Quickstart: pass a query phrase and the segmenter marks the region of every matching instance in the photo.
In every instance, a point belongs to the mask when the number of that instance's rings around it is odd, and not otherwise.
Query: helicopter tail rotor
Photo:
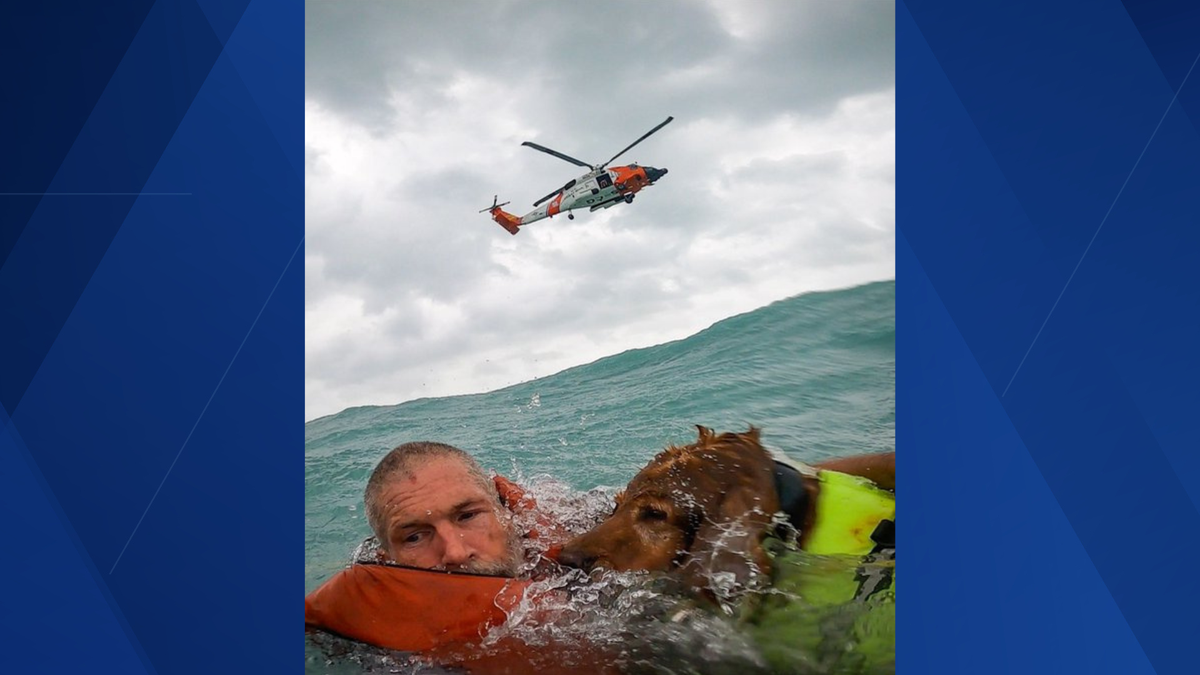
[[[497,205],[498,195],[494,195],[493,204],[490,206],[480,210],[479,213],[482,213],[491,211],[509,204],[511,202],[505,202]]]

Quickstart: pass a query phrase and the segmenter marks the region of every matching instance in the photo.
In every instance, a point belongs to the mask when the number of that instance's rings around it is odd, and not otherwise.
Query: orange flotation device
[[[531,581],[491,576],[441,572],[384,564],[357,563],[338,573],[305,598],[305,629],[318,629],[377,646],[398,650],[426,652],[449,646],[478,641],[490,629],[503,623],[509,611],[519,603]],[[498,475],[494,480],[504,505],[514,511],[536,511],[536,502],[514,483]],[[547,516],[538,514],[538,525],[555,532],[558,525]],[[536,531],[525,536],[540,536]]]
[[[390,649],[425,652],[478,640],[490,629],[503,623],[509,610],[516,606],[530,582],[497,577],[457,574],[375,564],[356,564],[336,575],[305,598],[305,626],[323,630],[355,640]]]

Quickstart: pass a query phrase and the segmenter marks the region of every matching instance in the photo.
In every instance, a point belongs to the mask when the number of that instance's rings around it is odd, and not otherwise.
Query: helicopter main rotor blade
[[[527,146],[551,155],[581,167],[592,169],[592,166],[579,160],[554,150],[545,147],[532,142],[527,141],[521,144]]]
[[[566,185],[552,192],[540,199],[534,202],[533,206],[536,207],[542,203],[553,197],[566,189]]]
[[[605,167],[620,156],[653,134],[672,121],[673,121],[673,116],[669,116],[666,120],[653,128],[638,139],[619,152],[606,162],[598,166],[599,169]]]

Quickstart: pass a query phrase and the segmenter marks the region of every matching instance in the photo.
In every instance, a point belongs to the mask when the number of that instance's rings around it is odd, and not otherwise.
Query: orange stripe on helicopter
[[[548,205],[547,210],[547,215],[552,216],[558,214],[560,211],[560,207],[564,192],[561,192],[553,198]]]

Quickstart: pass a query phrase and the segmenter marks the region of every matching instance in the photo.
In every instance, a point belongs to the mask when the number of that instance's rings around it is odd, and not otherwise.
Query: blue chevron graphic
[[[900,605],[901,625],[958,612],[982,632],[918,651],[919,658],[899,664],[916,672],[1191,672],[1190,637],[1198,626],[1188,610],[1200,580],[1179,565],[1200,552],[1195,424],[1183,423],[1200,400],[1191,384],[1200,368],[1196,312],[1200,291],[1190,262],[1200,240],[1195,186],[1200,184],[1200,137],[1187,105],[1200,85],[1187,77],[1200,51],[1200,15],[1178,3],[977,3],[954,6],[909,0],[898,7],[897,213],[898,245],[898,445],[921,474],[912,548],[925,549],[918,590]],[[991,559],[972,570],[961,552],[971,537],[948,538],[929,526],[966,501],[978,503],[958,532],[977,534]],[[972,576],[990,588],[950,597],[939,583],[965,588]],[[990,645],[1007,656],[970,662]],[[958,556],[959,569],[946,570],[942,556]],[[977,371],[987,386],[967,377]]]
[[[41,197],[0,197],[4,215],[16,214],[0,276],[0,298],[9,330],[0,331],[0,492],[20,514],[0,534],[25,552],[2,563],[6,578],[23,581],[0,611],[14,644],[5,657],[13,672],[58,672],[81,665],[104,672],[270,672],[299,634],[284,616],[302,577],[300,565],[266,578],[244,574],[247,557],[300,547],[283,523],[300,513],[301,462],[286,462],[286,448],[300,448],[303,405],[302,243],[303,239],[303,6],[294,2],[158,2],[144,12],[106,18],[137,23],[124,31],[82,8],[93,24],[77,31],[70,59],[42,59],[48,66],[100,59],[72,75],[87,79],[93,103],[62,94],[83,117],[22,110],[31,137],[60,152],[52,170],[0,192],[47,192]],[[48,34],[61,29],[48,13],[41,27]],[[32,95],[40,86],[32,76],[22,81]],[[71,42],[47,40],[46,52]],[[4,177],[22,175],[4,161]]]

